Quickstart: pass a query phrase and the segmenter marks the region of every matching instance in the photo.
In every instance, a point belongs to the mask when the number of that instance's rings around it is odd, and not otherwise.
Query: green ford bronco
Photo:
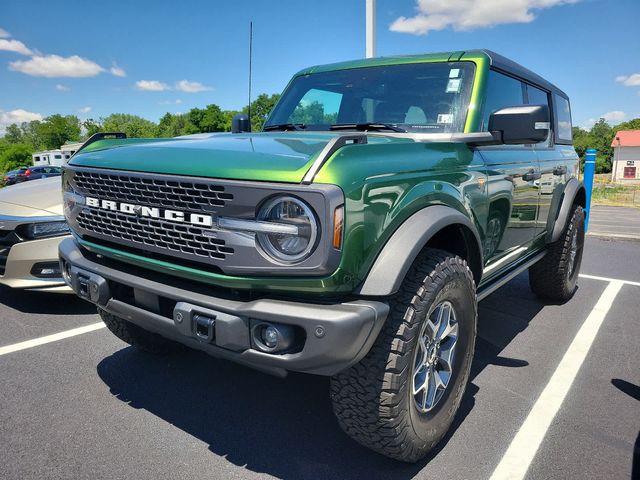
[[[339,425],[356,441],[391,458],[412,462],[422,458],[448,431],[463,397],[474,353],[478,301],[528,268],[531,288],[540,297],[566,302],[574,293],[583,250],[585,191],[578,179],[578,158],[572,146],[570,109],[567,95],[540,76],[491,51],[475,50],[425,55],[389,57],[312,67],[295,74],[259,134],[248,132],[246,117],[234,118],[234,133],[208,133],[168,139],[129,139],[106,134],[88,143],[71,159],[63,174],[64,210],[74,237],[59,244],[64,278],[79,296],[94,303],[108,328],[123,341],[146,351],[166,352],[184,345],[282,377],[290,371],[331,376],[330,394]]]

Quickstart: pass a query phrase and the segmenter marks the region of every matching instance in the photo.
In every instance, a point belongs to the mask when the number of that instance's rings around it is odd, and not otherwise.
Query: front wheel
[[[367,447],[389,457],[406,462],[414,462],[425,456],[446,434],[460,405],[469,376],[475,341],[477,310],[475,286],[472,274],[465,261],[459,257],[440,250],[427,249],[415,261],[396,296],[391,301],[389,317],[372,348],[361,362],[331,378],[331,393],[334,411],[342,429],[355,440]]]
[[[529,269],[529,282],[531,288],[537,296],[557,301],[566,301],[570,299],[575,291],[582,258],[585,234],[585,219],[583,207],[575,204],[562,234],[558,240],[547,247],[547,254]]]

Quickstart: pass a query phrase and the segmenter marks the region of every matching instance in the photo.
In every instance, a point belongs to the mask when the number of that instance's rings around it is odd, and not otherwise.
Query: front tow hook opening
[[[90,299],[90,291],[89,278],[82,275],[78,275],[78,295],[86,299]]]
[[[201,340],[209,343],[214,340],[215,326],[215,319],[204,315],[198,314],[193,314],[193,326],[194,332],[197,338]]]

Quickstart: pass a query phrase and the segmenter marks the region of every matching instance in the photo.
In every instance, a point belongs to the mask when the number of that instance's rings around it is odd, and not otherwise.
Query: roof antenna
[[[249,38],[249,67],[248,90],[248,106],[249,128],[249,132],[251,129],[251,98],[252,76],[252,50],[253,28],[253,23],[254,22],[250,21]]]

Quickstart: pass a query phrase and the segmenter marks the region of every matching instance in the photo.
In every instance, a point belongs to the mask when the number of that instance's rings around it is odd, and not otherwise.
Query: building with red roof
[[[612,172],[612,181],[622,183],[640,183],[640,130],[624,130],[618,132],[614,138],[611,145],[614,149]]]

